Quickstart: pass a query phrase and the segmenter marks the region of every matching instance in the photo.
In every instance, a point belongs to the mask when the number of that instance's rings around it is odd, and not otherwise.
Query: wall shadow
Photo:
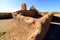
[[[56,16],[53,16],[52,18],[52,22],[56,22],[60,23],[60,18]]]
[[[52,24],[51,23],[49,30],[44,39],[45,40],[60,40],[60,25]]]

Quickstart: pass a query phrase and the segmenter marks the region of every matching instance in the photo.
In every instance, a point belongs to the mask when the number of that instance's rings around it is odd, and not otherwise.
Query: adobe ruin
[[[23,3],[21,7],[21,10],[19,10],[15,12],[13,12],[24,16],[26,16],[35,18],[39,18],[43,16],[41,15],[37,14],[39,13],[38,10],[37,11],[33,5],[32,7],[31,5],[30,10],[25,9],[27,8],[27,7],[25,3]]]
[[[52,20],[52,13],[50,13],[42,17],[41,13],[39,16],[38,12],[39,14],[38,10],[36,10],[34,6],[31,6],[29,11],[28,9],[27,11],[26,6],[26,4],[23,4],[21,8],[22,8],[22,9],[13,13],[12,14],[13,18],[9,21],[8,22],[10,23],[7,24],[6,22],[5,25],[6,23],[8,27],[9,24],[9,29],[11,26],[11,29],[5,34],[8,35],[3,37],[6,38],[2,40],[43,40],[49,28],[51,20]],[[41,17],[41,18],[40,19],[40,17]],[[38,18],[38,19],[37,20],[37,18]]]

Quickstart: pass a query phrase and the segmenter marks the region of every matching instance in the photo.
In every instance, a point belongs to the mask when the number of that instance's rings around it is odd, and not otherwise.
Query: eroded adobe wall
[[[52,20],[53,13],[48,13],[48,14],[39,19],[39,20],[37,23],[38,26],[40,24],[38,23],[40,21],[41,28],[41,32],[39,32],[39,33],[35,38],[35,40],[43,40],[49,28],[51,20]]]
[[[7,19],[12,18],[12,14],[10,13],[0,13],[0,19]]]
[[[49,28],[50,23],[52,18],[52,14],[50,13],[42,17],[37,19],[37,18],[30,17],[24,16],[20,14],[15,14],[17,13],[13,14],[13,20],[11,21],[10,22],[14,21],[13,22],[11,26],[12,28],[13,29],[9,30],[10,31],[5,34],[6,36],[4,36],[5,39],[3,40],[43,40],[43,39],[47,32]],[[8,34],[9,35],[7,35],[7,34]]]
[[[11,36],[10,40],[43,40],[43,39],[47,32],[49,28],[50,23],[52,18],[52,14],[50,13],[42,17],[37,19],[32,17],[28,17],[18,14],[14,14],[14,17],[13,15],[15,22],[15,26],[11,29],[10,34],[10,38]]]

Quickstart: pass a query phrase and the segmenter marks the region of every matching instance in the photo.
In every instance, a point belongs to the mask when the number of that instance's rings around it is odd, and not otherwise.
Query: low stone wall
[[[17,40],[43,40],[43,39],[47,32],[49,28],[50,23],[52,18],[52,13],[50,13],[42,17],[37,19],[32,17],[27,17],[19,14],[15,15],[17,14],[13,14],[16,16],[13,16],[16,24],[15,23],[15,27],[11,29],[10,35],[11,33],[10,37],[13,38],[12,40],[14,39]],[[15,35],[16,35],[16,36],[15,37]],[[12,36],[13,37],[11,37],[11,36]]]
[[[0,19],[7,19],[12,18],[12,14],[10,13],[0,13]]]

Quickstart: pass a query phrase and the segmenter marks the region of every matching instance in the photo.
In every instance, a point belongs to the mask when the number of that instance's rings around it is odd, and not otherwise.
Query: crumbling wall
[[[13,18],[12,22],[13,20],[13,24],[11,25],[13,25],[11,31],[10,29],[8,33],[9,35],[6,34],[7,36],[6,35],[4,40],[43,40],[43,39],[47,32],[49,28],[50,23],[52,18],[52,14],[50,13],[42,17],[37,19],[37,18],[30,17],[24,16],[20,14],[15,13],[11,15],[13,16]]]
[[[10,13],[0,13],[0,19],[7,19],[12,18],[12,14]]]
[[[41,14],[39,15],[38,9],[37,11],[33,5],[30,7],[30,10],[27,10],[26,7],[27,7],[25,3],[23,3],[21,7],[21,10],[16,11],[15,13],[20,14],[24,16],[27,16],[37,18],[35,17],[39,18],[43,16]]]
[[[35,40],[43,40],[49,28],[51,20],[52,20],[53,13],[50,13],[46,15],[41,18],[40,19],[37,23],[38,26],[40,24],[38,22],[40,21],[41,28],[41,32],[39,32],[39,33],[35,38]]]
[[[17,15],[15,14],[14,13],[15,17],[14,15],[15,24],[16,23],[14,27],[14,28],[11,29],[10,34],[10,38],[11,36],[10,40],[12,39],[13,40],[43,40],[43,39],[47,32],[49,28],[50,23],[52,18],[52,14],[50,13],[42,17],[37,19],[32,17],[28,17],[18,14]]]

